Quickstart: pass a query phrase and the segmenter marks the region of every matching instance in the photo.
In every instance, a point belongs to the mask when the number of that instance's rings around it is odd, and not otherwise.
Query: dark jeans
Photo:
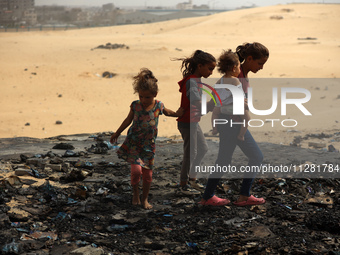
[[[257,144],[248,130],[244,136],[245,140],[241,141],[237,139],[237,134],[238,136],[240,125],[233,125],[233,127],[230,127],[230,119],[228,115],[221,114],[219,118],[229,120],[228,124],[218,125],[219,137],[219,150],[217,159],[215,163],[221,166],[226,166],[231,165],[232,156],[237,144],[242,151],[248,158],[248,166],[261,166],[263,159],[263,155]],[[203,199],[207,200],[211,198],[214,194],[216,188],[223,174],[213,174],[209,177],[205,191],[203,195]],[[250,190],[255,177],[255,175],[251,175],[247,174],[247,178],[244,178],[240,190],[240,194],[246,196],[250,196]]]

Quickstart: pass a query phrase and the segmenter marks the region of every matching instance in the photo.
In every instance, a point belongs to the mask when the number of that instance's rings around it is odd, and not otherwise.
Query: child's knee
[[[152,182],[152,170],[150,169],[144,169],[143,167],[143,182],[150,183]]]
[[[131,185],[133,186],[137,185],[140,181],[140,176],[136,176],[135,174],[135,176],[131,175]]]
[[[134,164],[132,164],[131,167],[131,185],[133,186],[139,183],[141,174],[142,174],[142,167],[138,165]]]

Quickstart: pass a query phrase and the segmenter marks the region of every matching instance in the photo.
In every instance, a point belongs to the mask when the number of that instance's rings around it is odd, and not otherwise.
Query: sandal
[[[204,202],[200,202],[198,203],[204,205],[217,206],[221,206],[228,205],[230,202],[230,200],[226,199],[222,199],[214,195],[214,196]]]
[[[251,196],[250,195],[246,201],[238,202],[236,202],[232,203],[236,206],[240,206],[255,205],[260,205],[265,203],[266,202],[265,199],[261,198],[257,198],[252,195]]]

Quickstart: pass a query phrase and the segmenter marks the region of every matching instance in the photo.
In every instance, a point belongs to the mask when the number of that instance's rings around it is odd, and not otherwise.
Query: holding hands
[[[117,140],[120,135],[120,133],[117,133],[117,132],[113,134],[112,135],[110,139],[110,143],[112,144],[117,143]]]

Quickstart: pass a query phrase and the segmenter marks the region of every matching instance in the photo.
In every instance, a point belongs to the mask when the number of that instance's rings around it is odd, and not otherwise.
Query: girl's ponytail
[[[243,45],[239,45],[236,49],[236,52],[238,56],[241,63],[249,56],[253,56],[252,57],[254,60],[264,58],[268,58],[269,56],[269,51],[265,46],[260,43],[256,42],[252,43],[244,43]]]
[[[201,50],[196,50],[190,57],[184,58],[174,59],[177,60],[181,60],[182,62],[181,69],[183,77],[185,77],[194,73],[195,73],[196,70],[199,64],[203,65],[211,63],[216,62],[216,58],[209,53],[208,53]]]

